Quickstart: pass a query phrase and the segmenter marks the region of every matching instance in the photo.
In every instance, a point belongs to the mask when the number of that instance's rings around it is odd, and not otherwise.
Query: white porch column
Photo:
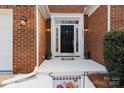
[[[108,5],[108,24],[107,31],[110,32],[111,28],[111,5]]]
[[[38,53],[39,49],[39,47],[38,40],[39,42],[38,37],[38,6],[36,6],[36,64],[37,68],[39,65],[39,51]]]

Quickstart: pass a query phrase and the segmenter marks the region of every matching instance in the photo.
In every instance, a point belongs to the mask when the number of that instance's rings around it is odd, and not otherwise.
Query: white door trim
[[[77,53],[76,54],[74,49],[74,56],[80,56],[80,58],[85,58],[83,57],[84,49],[84,23],[83,25],[84,21],[83,23],[84,18],[84,14],[82,13],[53,13],[49,14],[51,15],[51,47],[52,57],[55,58],[55,56],[60,56],[61,52],[60,54],[60,47],[58,52],[57,53],[55,49],[56,47],[56,42],[55,37],[56,39],[56,35],[55,30],[57,26],[59,30],[59,41],[60,39],[60,26],[61,24],[56,25],[55,22],[55,20],[60,20],[64,19],[65,21],[65,19],[70,20],[78,20],[79,22],[78,26],[77,24],[65,24],[68,25],[74,25],[74,31],[76,26],[77,26],[79,30],[79,39],[78,37],[79,41],[79,52]],[[59,48],[60,46],[60,41],[58,46]],[[75,33],[74,34],[75,36]]]

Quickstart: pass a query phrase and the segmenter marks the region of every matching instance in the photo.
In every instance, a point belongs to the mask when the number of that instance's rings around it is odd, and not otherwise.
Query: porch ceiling
[[[40,5],[38,6],[40,11],[41,11],[45,18],[45,19],[49,19],[50,18],[50,14],[53,13],[84,13],[84,14],[89,16],[101,5]]]
[[[48,5],[49,12],[52,13],[83,13],[84,12],[84,8],[88,5]]]

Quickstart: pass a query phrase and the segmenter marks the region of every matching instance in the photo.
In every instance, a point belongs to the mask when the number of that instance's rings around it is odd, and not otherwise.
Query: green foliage
[[[89,51],[85,51],[84,54],[84,58],[86,59],[90,59],[90,52]]]
[[[52,55],[51,51],[49,49],[46,54],[46,59],[51,59]]]
[[[121,30],[117,30],[110,32],[107,33],[104,38],[104,42],[103,46],[104,50],[103,48],[104,52],[103,50],[104,55],[104,59],[106,67],[107,70],[110,75],[110,76],[114,76],[116,79],[116,81],[118,77],[119,83],[120,84],[124,83],[124,29]]]

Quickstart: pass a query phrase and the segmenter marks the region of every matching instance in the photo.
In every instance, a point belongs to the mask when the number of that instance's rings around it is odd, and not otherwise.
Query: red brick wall
[[[46,46],[47,48],[46,43],[46,27],[47,29],[46,25],[46,21],[40,11],[38,13],[38,19],[39,17],[38,24],[39,29],[38,27],[39,31],[38,35],[39,41],[38,40],[39,44],[39,63],[41,64],[43,61],[45,57],[46,53]]]
[[[88,36],[88,31],[85,31],[84,34],[84,49],[85,51],[89,51]],[[88,15],[84,15],[84,29],[88,28]]]
[[[47,31],[47,36],[46,41],[47,51],[50,50],[51,50],[51,24],[51,19],[48,19],[47,22],[47,29],[49,29],[50,31]]]
[[[104,64],[103,53],[103,38],[105,34],[107,31],[107,6],[100,6],[89,18],[88,23],[89,27],[88,25],[88,41],[90,49],[91,54],[91,58],[96,61],[102,64]]]
[[[24,6],[16,5],[18,6],[14,5],[15,6],[7,5],[0,5],[0,9],[13,9],[13,73],[28,73],[32,71],[33,71],[34,67],[36,64],[36,26],[35,13],[36,15],[35,10],[35,6],[31,5],[33,6]],[[21,25],[20,27],[20,16],[24,16],[28,19],[27,20],[26,26],[22,27]]]
[[[124,29],[124,6],[122,5],[112,5],[111,8],[111,30],[118,29]]]
[[[49,5],[48,8],[49,6],[49,11],[55,13],[83,13],[84,11],[84,7],[85,9],[86,5]]]

